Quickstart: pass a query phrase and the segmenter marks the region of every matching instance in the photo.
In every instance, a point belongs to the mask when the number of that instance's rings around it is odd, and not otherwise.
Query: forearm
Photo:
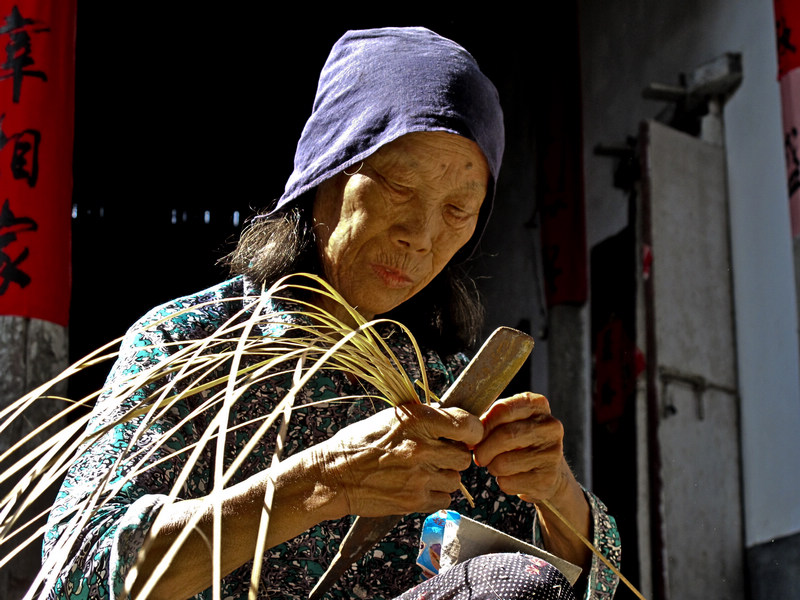
[[[275,494],[272,504],[266,547],[270,548],[292,538],[322,521],[341,517],[347,513],[342,500],[332,487],[322,482],[318,467],[313,459],[313,451],[305,451],[285,460],[275,468],[267,470],[223,491],[222,501],[221,574],[226,575],[253,558],[268,479],[272,477],[275,483]],[[138,565],[138,574],[133,590],[133,597],[139,597],[139,592],[192,517],[199,511],[201,516],[196,526],[181,547],[172,563],[180,568],[169,568],[160,579],[149,598],[187,598],[211,586],[212,582],[212,566],[213,509],[208,497],[203,499],[179,501],[163,509],[154,525],[154,541]]]
[[[586,573],[591,564],[592,553],[571,529],[568,525],[552,512],[545,503],[539,502],[536,506],[543,540],[545,547],[548,551],[577,565],[582,567]],[[590,508],[580,485],[564,461],[563,468],[563,482],[558,491],[549,501],[568,522],[587,539],[591,539],[592,520]]]

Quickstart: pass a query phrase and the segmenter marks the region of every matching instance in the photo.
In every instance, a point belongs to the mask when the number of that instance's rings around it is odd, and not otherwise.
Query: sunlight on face
[[[352,176],[342,172],[319,186],[314,204],[313,215],[319,253],[326,279],[366,318],[389,311],[417,293],[435,277],[473,234],[489,180],[488,164],[475,143],[463,137],[444,132],[419,132],[405,135],[379,149]]]

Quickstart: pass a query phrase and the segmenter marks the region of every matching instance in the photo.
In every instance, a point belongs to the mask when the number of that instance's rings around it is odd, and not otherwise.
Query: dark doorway
[[[640,572],[636,547],[638,537],[637,514],[636,380],[637,376],[636,326],[635,229],[630,223],[624,230],[593,247],[591,254],[591,334],[593,358],[593,399],[592,456],[594,491],[608,505],[610,513],[616,517],[625,553],[622,571],[633,584],[639,586]],[[636,596],[624,586],[620,584],[616,597],[628,599]]]

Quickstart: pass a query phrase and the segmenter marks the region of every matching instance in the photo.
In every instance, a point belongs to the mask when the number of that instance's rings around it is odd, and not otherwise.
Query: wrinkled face
[[[477,145],[466,138],[445,132],[421,132],[408,134],[384,146],[364,161],[360,169],[357,165],[348,170],[352,175],[341,173],[319,186],[314,204],[313,215],[320,256],[326,278],[366,319],[389,311],[417,293],[435,277],[473,234],[489,180],[488,165]]]

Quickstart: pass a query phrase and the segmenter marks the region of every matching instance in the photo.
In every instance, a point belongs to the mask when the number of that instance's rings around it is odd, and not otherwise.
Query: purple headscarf
[[[274,211],[279,210],[325,180],[374,153],[377,149],[407,133],[425,131],[444,131],[460,135],[476,142],[487,160],[492,178],[482,212],[482,222],[476,232],[479,236],[490,211],[504,147],[503,116],[495,87],[481,71],[473,57],[461,46],[425,28],[383,28],[347,32],[333,47],[321,73],[312,113],[304,128],[296,150],[293,172]]]

